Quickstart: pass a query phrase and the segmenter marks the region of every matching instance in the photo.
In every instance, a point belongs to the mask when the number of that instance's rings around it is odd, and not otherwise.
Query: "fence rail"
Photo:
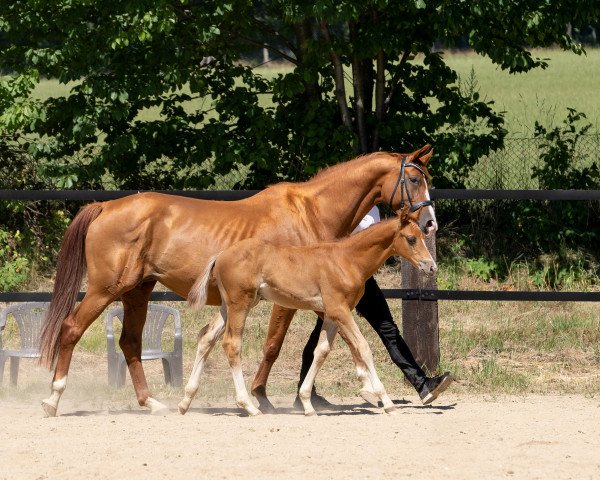
[[[600,302],[600,292],[529,291],[483,291],[404,289],[383,289],[384,295],[388,298],[407,300],[436,301],[443,300],[519,301],[571,301]],[[600,200],[600,190],[476,190],[432,189],[431,193],[432,199],[473,200],[489,199],[494,200],[537,200],[560,201],[568,200],[583,201],[591,201]],[[26,191],[8,190],[0,190],[0,200],[35,201],[43,200],[104,201],[119,198],[138,193],[140,191],[60,190],[30,190]],[[237,200],[249,197],[257,193],[256,190],[217,190],[213,191],[159,191],[163,193],[213,200]],[[0,302],[50,301],[51,296],[50,292],[0,292]],[[151,299],[155,301],[180,301],[184,299],[173,292],[153,292]]]
[[[560,201],[591,201],[600,200],[600,190],[523,190],[459,189],[432,189],[430,193],[433,200],[537,200]],[[54,201],[64,200],[73,201],[106,201],[144,192],[143,190],[9,190],[0,190],[0,200],[35,201],[49,200]],[[240,200],[256,194],[260,190],[220,190],[198,191],[183,190],[175,191],[171,190],[165,191],[159,190],[154,192],[202,199],[213,200]]]

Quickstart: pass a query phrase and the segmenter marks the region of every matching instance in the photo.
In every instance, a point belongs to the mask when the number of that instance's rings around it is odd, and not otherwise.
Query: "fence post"
[[[403,336],[418,364],[425,367],[426,371],[433,372],[438,368],[440,359],[439,338],[438,305],[437,301],[402,300],[402,326]],[[403,289],[437,289],[437,276],[431,277],[425,277],[407,261],[402,258],[401,263],[401,284]],[[435,233],[426,240],[427,247],[434,258],[437,262]]]

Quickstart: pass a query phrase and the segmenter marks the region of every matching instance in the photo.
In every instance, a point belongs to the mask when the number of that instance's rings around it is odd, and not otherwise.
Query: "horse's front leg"
[[[266,385],[270,371],[279,354],[283,342],[291,321],[296,311],[293,309],[288,309],[277,305],[273,305],[272,313],[265,342],[263,349],[263,357],[253,382],[251,392],[259,403],[259,408],[263,413],[270,412],[274,412],[274,407],[268,399],[266,393]]]

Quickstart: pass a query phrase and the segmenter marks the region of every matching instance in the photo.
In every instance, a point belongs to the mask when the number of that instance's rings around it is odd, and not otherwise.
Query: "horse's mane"
[[[350,160],[325,167],[308,180],[306,181],[309,182],[315,180],[320,180],[323,178],[333,175],[338,175],[351,168],[367,160],[378,157],[389,157],[400,158],[402,154],[387,152],[374,152],[360,155]]]

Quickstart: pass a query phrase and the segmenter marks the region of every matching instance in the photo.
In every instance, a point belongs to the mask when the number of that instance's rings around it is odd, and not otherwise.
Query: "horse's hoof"
[[[254,409],[256,410],[248,411],[248,415],[251,417],[254,417],[262,415],[262,412],[258,409]]]
[[[390,414],[396,414],[398,411],[395,405],[389,405],[391,406],[384,407],[384,409],[385,413]]]
[[[315,417],[317,416],[317,412],[313,409],[314,410],[309,410],[305,411],[304,415],[308,417]]]
[[[369,390],[365,389],[361,390],[359,394],[366,402],[375,407],[377,407],[379,402],[379,397],[373,392]]]
[[[49,403],[48,402],[47,400],[43,400],[41,404],[44,411],[47,417],[54,417],[56,416],[57,408]]]

